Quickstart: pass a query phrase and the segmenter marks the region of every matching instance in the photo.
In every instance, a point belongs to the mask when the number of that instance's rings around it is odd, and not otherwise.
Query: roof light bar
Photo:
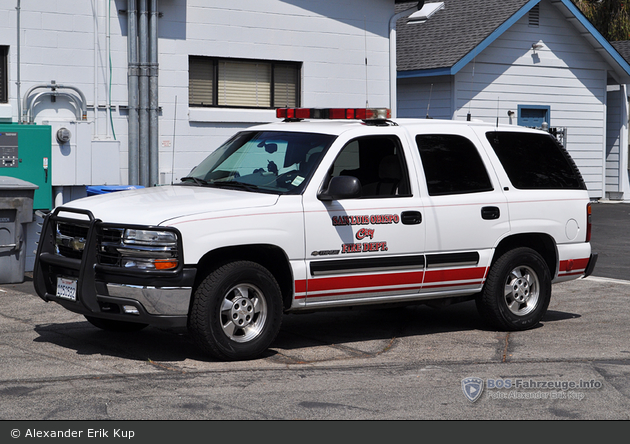
[[[276,111],[277,118],[292,119],[340,119],[373,120],[385,120],[391,118],[391,110],[384,108],[329,108],[325,109],[315,108],[278,108]]]

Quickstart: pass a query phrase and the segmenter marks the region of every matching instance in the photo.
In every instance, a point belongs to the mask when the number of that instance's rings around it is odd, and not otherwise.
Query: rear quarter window
[[[493,190],[492,184],[482,160],[474,144],[467,138],[457,135],[433,134],[429,135],[416,135],[416,142],[421,158],[427,184],[429,195],[434,196],[483,192]]]
[[[486,136],[500,161],[513,186],[519,189],[587,189],[583,179],[577,167],[563,146],[552,135],[515,132],[487,132]]]

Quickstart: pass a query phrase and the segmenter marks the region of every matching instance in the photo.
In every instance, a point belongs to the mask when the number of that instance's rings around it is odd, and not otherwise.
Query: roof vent
[[[537,4],[530,10],[529,15],[529,21],[528,23],[530,27],[539,27],[540,15],[540,4]]]
[[[433,15],[438,11],[444,8],[444,2],[438,2],[434,3],[427,3],[423,5],[421,9],[415,12],[408,17],[408,23],[424,23]]]

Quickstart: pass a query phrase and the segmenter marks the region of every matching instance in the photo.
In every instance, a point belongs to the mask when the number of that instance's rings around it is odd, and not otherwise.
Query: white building
[[[130,100],[132,94],[139,95],[137,110],[142,121],[157,106],[158,183],[166,183],[183,176],[213,149],[240,128],[275,119],[274,107],[292,105],[315,107],[389,106],[389,19],[394,13],[394,0],[342,0],[335,2],[300,0],[217,1],[213,0],[40,0],[16,1],[1,4],[0,56],[5,57],[4,104],[0,98],[0,118],[2,122],[22,122],[21,113],[37,124],[47,123],[53,126],[53,136],[59,126],[68,127],[72,134],[67,150],[90,150],[96,142],[116,141],[105,148],[118,154],[119,176],[106,178],[109,184],[128,184],[129,177],[129,114],[137,112]],[[83,185],[99,185],[81,171],[68,171],[61,154],[63,144],[54,139],[51,166],[54,187],[64,185],[63,199],[57,195],[56,204],[76,196]],[[135,75],[140,89],[154,77],[157,81],[157,105],[143,102],[142,93],[129,93],[127,81]],[[139,35],[136,61],[130,60],[130,15]],[[81,98],[76,89],[85,97],[86,120],[77,119]],[[153,22],[157,29],[157,40],[151,40]],[[147,143],[141,132],[139,144]],[[38,88],[25,98],[33,86]],[[25,99],[30,105],[21,106]]]
[[[0,124],[51,126],[50,159],[43,161],[53,207],[86,195],[86,185],[152,185],[170,183],[186,175],[194,166],[239,129],[275,120],[275,108],[283,106],[328,107],[387,107],[390,103],[390,26],[395,0],[342,0],[331,2],[308,0],[90,0],[13,0],[0,3]],[[36,176],[44,178],[41,158],[31,168],[22,163],[10,174],[20,176],[20,169],[37,168]],[[19,147],[19,158],[26,156],[30,147]],[[37,236],[31,229],[29,243]]]

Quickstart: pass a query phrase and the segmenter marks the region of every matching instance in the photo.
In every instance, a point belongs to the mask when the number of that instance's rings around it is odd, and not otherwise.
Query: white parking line
[[[630,285],[630,281],[629,280],[625,280],[609,278],[592,276],[590,276],[584,279],[589,280],[603,282],[615,283],[619,284]]]

